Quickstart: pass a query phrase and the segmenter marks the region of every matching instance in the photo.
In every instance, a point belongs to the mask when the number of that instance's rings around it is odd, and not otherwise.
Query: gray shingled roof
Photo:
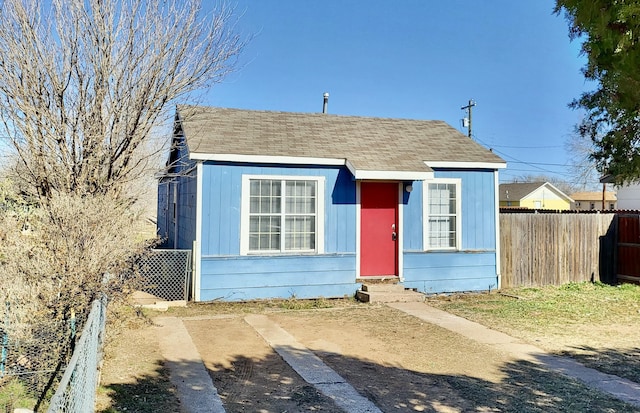
[[[504,164],[504,160],[442,121],[434,121],[344,116],[316,113],[298,113],[259,111],[194,106],[179,106],[178,111],[189,150],[191,154],[277,156],[346,159],[358,170],[373,171],[391,171],[428,172],[432,170],[423,162],[435,161]]]
[[[572,202],[572,198],[548,182],[527,182],[525,183],[507,183],[499,185],[499,201],[518,201],[530,194],[538,188],[542,186],[547,186],[547,188],[561,196],[566,198]]]
[[[541,186],[545,185],[545,182],[528,182],[524,183],[507,183],[499,185],[499,201],[518,201],[531,193]]]

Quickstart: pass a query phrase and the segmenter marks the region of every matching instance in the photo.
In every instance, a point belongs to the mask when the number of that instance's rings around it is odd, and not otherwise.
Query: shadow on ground
[[[587,366],[605,373],[613,374],[640,384],[640,348],[616,349],[608,349],[596,348],[588,346],[574,346],[567,350],[555,353],[556,355],[570,357]]]
[[[635,408],[614,398],[587,387],[579,382],[549,371],[532,362],[522,361],[507,363],[501,369],[504,378],[496,383],[472,376],[428,374],[373,363],[332,353],[321,353],[321,358],[352,385],[362,395],[368,398],[384,412],[478,412],[482,411],[523,412],[640,412],[640,408]],[[266,365],[272,366],[279,356],[274,353],[263,359],[252,359],[240,356],[231,361],[231,369],[215,366],[209,370],[228,412],[256,411],[273,412],[280,411],[269,406],[270,393],[276,389],[279,380],[287,380],[287,377],[272,375],[272,382],[267,384],[253,381],[254,374],[245,371],[258,372]],[[311,409],[306,409],[304,395],[299,401],[299,411],[341,411],[332,405],[317,404]],[[238,370],[244,370],[241,388],[230,380]],[[230,396],[228,389],[236,390],[241,389],[240,394],[233,394],[232,404],[224,400]],[[259,403],[260,395],[265,396]],[[299,396],[293,393],[292,398]]]
[[[164,412],[171,413],[180,411],[180,404],[175,389],[172,385],[169,378],[169,368],[159,365],[154,373],[141,376],[133,383],[118,383],[102,386],[99,390],[111,399],[110,407],[98,406],[97,412],[102,413],[114,413],[118,412],[137,413],[149,413]]]
[[[368,398],[384,412],[608,412],[640,412],[640,408],[628,405],[615,398],[592,389],[575,380],[548,371],[536,364],[528,361],[509,362],[501,367],[503,377],[498,383],[466,375],[449,375],[421,373],[392,366],[386,366],[333,353],[324,352],[319,354],[323,361],[349,382],[360,394]],[[267,413],[281,412],[284,405],[290,411],[341,412],[328,397],[306,383],[284,393],[278,389],[294,381],[303,382],[275,352],[263,358],[234,357],[230,362],[231,367],[209,366],[208,370],[221,397],[226,411],[230,413],[251,411]],[[112,407],[98,411],[102,413],[125,412],[179,412],[179,405],[169,380],[167,368],[159,365],[156,374],[140,377],[133,383],[108,385],[101,388],[111,396]],[[593,352],[587,357],[603,359],[638,356],[638,350],[619,353],[613,349],[581,349]],[[189,369],[191,362],[184,362],[181,367]],[[273,368],[278,365],[284,365],[281,369]]]

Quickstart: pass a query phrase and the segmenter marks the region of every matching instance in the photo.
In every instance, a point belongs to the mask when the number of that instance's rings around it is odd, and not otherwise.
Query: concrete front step
[[[362,284],[362,291],[371,292],[390,292],[388,293],[397,292],[401,293],[405,291],[405,288],[400,284],[392,284],[372,283],[374,284],[368,283],[364,283],[366,284]]]
[[[402,291],[368,291],[358,290],[356,293],[356,299],[362,302],[379,303],[406,302],[424,302],[425,297],[423,294],[410,290],[406,290],[402,287]]]

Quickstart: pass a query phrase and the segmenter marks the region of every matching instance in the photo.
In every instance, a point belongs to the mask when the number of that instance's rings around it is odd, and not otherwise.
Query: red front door
[[[361,215],[360,248],[360,276],[397,276],[397,261],[398,249],[397,245],[398,231],[398,183],[361,182]]]

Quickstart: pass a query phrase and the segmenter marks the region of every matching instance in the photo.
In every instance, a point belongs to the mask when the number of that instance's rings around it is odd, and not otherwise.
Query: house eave
[[[198,153],[190,152],[190,159],[200,161],[210,161],[240,163],[275,164],[307,165],[324,166],[346,166],[352,174],[355,180],[400,180],[404,181],[423,180],[433,179],[434,175],[432,171],[412,171],[390,170],[367,170],[357,169],[352,163],[345,159],[341,158],[328,158],[285,156],[253,155],[227,154]]]
[[[190,159],[194,160],[209,161],[244,163],[282,164],[303,165],[301,164],[311,165],[344,166],[346,159],[334,158],[301,157],[291,156],[280,156],[258,155],[228,154],[194,153],[190,153]]]
[[[356,180],[376,180],[399,181],[419,181],[433,179],[434,177],[433,172],[407,171],[364,171],[360,170],[355,172],[354,176]]]
[[[433,179],[434,177],[433,171],[420,171],[386,170],[367,170],[359,169],[351,162],[347,159],[346,166],[352,174],[355,180],[368,180],[391,181],[408,181]]]

